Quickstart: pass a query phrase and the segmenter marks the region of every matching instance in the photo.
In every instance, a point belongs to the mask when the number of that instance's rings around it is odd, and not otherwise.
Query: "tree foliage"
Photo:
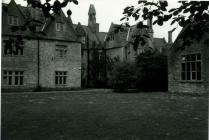
[[[139,0],[137,6],[129,6],[125,8],[123,13],[125,17],[121,18],[121,22],[122,21],[126,20],[126,25],[130,18],[134,18],[138,23],[137,27],[140,28],[147,28],[143,23],[144,21],[149,19],[153,19],[153,25],[157,24],[161,26],[166,22],[171,21],[171,26],[175,23],[184,28],[185,26],[187,29],[187,33],[182,37],[184,41],[183,45],[190,45],[192,40],[196,39],[194,40],[200,41],[204,32],[208,32],[209,30],[209,1],[179,1],[180,5],[176,8],[168,9],[168,2],[166,1],[159,0],[150,2],[146,0]],[[145,38],[147,37],[141,36],[139,37],[141,38]],[[139,43],[139,41],[135,43]]]
[[[140,91],[167,91],[168,82],[167,65],[167,56],[164,55],[155,50],[148,50],[136,57],[136,62],[120,62],[114,65],[114,66],[110,80],[112,85],[112,87],[115,91],[120,92],[128,91],[130,89],[136,89]]]
[[[167,56],[162,54],[155,50],[148,50],[143,53],[139,55],[136,59],[137,71],[137,81],[136,86],[139,90],[148,91],[167,91],[168,81],[167,62]]]

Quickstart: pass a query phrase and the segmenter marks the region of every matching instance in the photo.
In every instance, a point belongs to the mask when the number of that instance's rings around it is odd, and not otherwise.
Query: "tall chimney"
[[[172,39],[172,35],[174,31],[176,28],[173,29],[169,31],[168,32],[168,43],[171,44],[173,43]]]
[[[150,28],[148,29],[152,29],[152,18],[148,18],[150,19],[147,19],[147,26]]]
[[[150,19],[147,19],[147,26],[149,27],[148,30],[147,30],[151,40],[153,40],[153,38],[154,34],[153,36],[154,32],[152,26],[152,18],[148,18]]]

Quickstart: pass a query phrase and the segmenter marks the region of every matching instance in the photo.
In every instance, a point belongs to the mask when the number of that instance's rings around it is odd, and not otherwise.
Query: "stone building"
[[[199,93],[197,94],[209,93],[209,40],[209,33],[205,33],[200,41],[200,42],[193,40],[193,43],[189,46],[184,46],[182,49],[182,37],[185,33],[186,35],[187,28],[185,27],[178,36],[174,43],[169,50],[168,72],[168,84],[169,92],[175,93]]]
[[[105,64],[105,55],[106,57],[105,48],[105,43],[104,41],[106,34],[105,32],[99,32],[99,23],[96,22],[96,11],[95,6],[91,4],[89,8],[88,15],[88,25],[81,25],[81,23],[75,24],[74,25],[75,30],[79,37],[80,37],[82,44],[82,86],[85,87],[95,87],[99,86],[96,84],[100,84],[100,85],[104,84],[106,75],[105,69],[106,71]]]
[[[137,55],[148,49],[153,48],[151,49],[156,49],[161,52],[163,52],[164,49],[166,49],[167,44],[164,38],[154,38],[153,35],[154,31],[153,30],[152,25],[150,20],[148,20],[147,24],[149,28],[150,29],[141,29],[137,28],[137,25],[134,25],[130,27],[122,26],[123,30],[124,31],[120,31],[117,33],[115,33],[115,31],[120,25],[114,24],[112,23],[107,34],[106,39],[106,52],[108,57],[113,58],[117,58],[121,61],[134,61]],[[138,45],[137,50],[134,49],[133,44],[133,36],[139,34],[145,34],[150,36],[151,37],[146,39],[146,44],[144,45]]]
[[[8,4],[2,4],[2,74],[2,81],[1,85],[3,90],[18,90],[25,89],[32,90],[37,88],[50,89],[62,89],[77,88],[81,87],[81,44],[77,35],[74,29],[70,16],[66,17],[61,10],[60,15],[54,14],[55,19],[45,18],[42,13],[39,9],[34,9],[30,7],[24,7],[16,4],[14,0],[10,0],[12,1]],[[38,33],[40,31],[45,33],[45,35],[40,34],[29,31],[31,30],[21,31],[21,30],[14,32],[10,31],[12,26],[19,26],[24,24],[31,19],[34,19],[42,21],[38,26],[32,26],[29,28],[37,28],[35,29]],[[23,39],[23,42],[20,41],[20,34]],[[31,21],[30,24],[34,24]]]

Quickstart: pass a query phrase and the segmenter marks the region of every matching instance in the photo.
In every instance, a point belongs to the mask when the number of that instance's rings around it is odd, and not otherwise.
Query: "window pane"
[[[184,63],[182,63],[182,71],[186,71],[186,64]]]
[[[201,71],[201,62],[197,62],[197,71]]]
[[[201,54],[197,54],[197,60],[201,60]]]
[[[63,84],[66,84],[66,77],[63,77]]]
[[[189,55],[186,56],[186,61],[191,61],[191,56]]]
[[[20,85],[23,85],[23,76],[20,76]]]
[[[193,62],[191,63],[192,67],[192,71],[196,71],[196,67],[195,62]]]
[[[191,60],[194,61],[196,60],[196,55],[194,54],[191,55]]]
[[[12,85],[12,78],[13,77],[9,76],[8,85]]]
[[[196,72],[192,72],[192,80],[196,80]]]
[[[191,73],[189,72],[187,72],[187,80],[191,80]]]
[[[19,76],[15,76],[15,83],[13,84],[18,85],[19,78],[17,77]]]
[[[62,77],[60,75],[59,79],[59,83],[61,86],[62,82]]]
[[[201,72],[197,72],[197,80],[201,80]]]
[[[187,72],[191,71],[190,64],[191,63],[187,63]]]

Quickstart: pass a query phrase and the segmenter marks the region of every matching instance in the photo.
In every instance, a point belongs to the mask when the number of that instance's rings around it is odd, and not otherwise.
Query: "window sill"
[[[24,57],[24,55],[12,55],[14,56],[8,55],[3,55],[3,57],[13,57],[11,58],[16,57]]]
[[[204,81],[202,80],[179,80],[179,82],[184,83],[204,83]]]
[[[2,85],[5,86],[13,88],[14,86],[14,88],[17,87],[24,87],[24,85]]]
[[[54,85],[57,87],[66,87],[68,85]]]

